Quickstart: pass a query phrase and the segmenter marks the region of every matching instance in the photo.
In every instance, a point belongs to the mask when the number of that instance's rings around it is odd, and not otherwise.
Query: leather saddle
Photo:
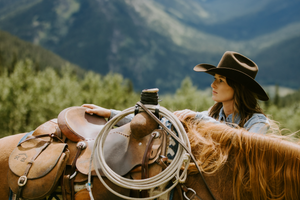
[[[157,135],[153,141],[151,152],[149,152],[149,157],[148,164],[152,164],[161,154],[165,156],[166,146],[166,136],[164,131],[160,129],[157,129],[157,124],[144,123],[151,118],[147,118],[146,113],[139,113],[133,118],[132,122],[110,130],[105,142],[104,149],[104,155],[108,166],[118,174],[122,176],[126,174],[136,167],[141,166],[148,142],[151,137],[151,132],[155,131]],[[81,173],[87,175],[89,170],[90,159],[95,140],[95,139],[107,121],[102,117],[95,115],[90,115],[85,112],[86,108],[82,107],[71,107],[62,111],[58,116],[58,125],[63,134],[69,139],[68,145],[70,148],[70,156],[69,163],[70,165],[75,156],[76,152],[74,149],[76,142],[86,142],[86,147],[80,154],[76,161],[76,168]],[[131,132],[144,131],[140,134],[146,135],[140,138],[133,137]],[[143,125],[150,125],[150,128],[139,128],[139,123]],[[92,175],[97,175],[94,171],[94,163],[92,166]]]
[[[55,126],[57,120],[50,120],[35,131],[28,134],[27,138],[19,143],[10,155],[9,160],[8,180],[9,186],[15,195],[16,200],[20,198],[25,199],[42,199],[55,190],[69,158],[69,151],[66,144],[60,139],[61,133],[58,128],[58,126]]]
[[[165,156],[167,144],[167,135],[164,130],[158,128],[156,123],[151,122],[151,118],[146,112],[141,112],[136,115],[131,122],[120,127],[115,127],[109,132],[104,145],[104,154],[107,165],[119,175],[129,177],[136,179],[147,178],[153,176],[162,171],[163,167],[155,162],[161,155]],[[87,176],[89,171],[90,160],[96,137],[104,126],[106,122],[105,118],[94,115],[86,114],[86,108],[76,106],[67,108],[60,112],[57,119],[50,120],[39,126],[30,137],[37,137],[41,140],[48,141],[52,139],[46,135],[55,136],[65,143],[69,154],[65,166],[62,184],[62,191],[68,191],[66,195],[71,196],[67,199],[74,197],[74,183],[79,183],[87,180]],[[50,147],[45,153],[40,155],[39,162],[44,159],[43,155],[53,156],[54,161],[55,156]],[[95,176],[95,167],[99,168],[97,163],[92,163],[92,175]],[[37,177],[41,183],[49,181],[42,177]],[[36,165],[33,169],[40,172],[44,170]],[[23,190],[24,195],[27,191]],[[62,169],[59,169],[61,175]],[[142,171],[147,174],[141,174]],[[33,173],[29,171],[29,175]]]

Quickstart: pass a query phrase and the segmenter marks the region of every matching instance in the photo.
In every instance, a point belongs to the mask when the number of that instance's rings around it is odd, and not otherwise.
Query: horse
[[[264,135],[255,133],[251,133],[241,128],[240,129],[232,128],[224,124],[218,125],[210,123],[193,122],[189,122],[185,124],[191,145],[192,151],[202,172],[207,175],[208,186],[213,188],[213,193],[217,195],[217,199],[232,199],[236,200],[259,199],[268,199],[272,200],[285,199],[300,199],[300,185],[299,187],[300,175],[299,171],[300,163],[300,146],[290,136],[285,136],[272,134]],[[189,168],[190,175],[197,172],[194,163]],[[215,189],[217,184],[220,189]],[[215,179],[215,183],[210,179]],[[227,198],[224,194],[228,195]]]
[[[192,189],[203,200],[223,200],[234,199],[232,200],[269,199],[275,200],[282,199],[300,199],[300,190],[299,186],[300,176],[299,172],[300,162],[300,147],[296,143],[286,140],[288,138],[283,136],[265,135],[250,133],[243,129],[232,128],[224,124],[214,124],[190,120],[183,123],[185,128],[191,145],[192,152],[197,161],[197,164],[200,168],[204,178],[203,180],[196,168],[195,163],[191,163],[188,169],[188,176],[185,183],[186,188]],[[1,151],[0,160],[0,164],[1,168],[0,173],[1,180],[0,191],[0,199],[9,199],[9,189],[7,177],[7,172],[9,169],[8,162],[9,156],[20,140],[26,133],[9,136],[0,139],[0,147]],[[122,199],[108,191],[98,179],[94,177],[92,192],[95,199]],[[129,193],[122,188],[115,186],[111,183],[110,186],[114,189],[120,192]],[[179,200],[182,198],[180,193],[176,190],[173,197],[174,200]],[[78,194],[76,200],[89,199],[90,196]],[[208,191],[207,187],[210,189],[211,193]]]

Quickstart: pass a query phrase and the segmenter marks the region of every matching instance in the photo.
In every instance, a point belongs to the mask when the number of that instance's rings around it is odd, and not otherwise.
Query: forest
[[[140,92],[135,91],[131,81],[122,77],[122,75],[110,73],[104,76],[90,71],[78,76],[78,72],[67,64],[63,65],[60,70],[50,67],[46,67],[42,70],[36,68],[34,62],[30,59],[22,59],[13,63],[13,66],[7,67],[0,66],[0,124],[1,128],[0,133],[0,137],[33,130],[43,123],[57,117],[60,112],[67,107],[76,106],[80,106],[85,103],[95,104],[103,107],[121,110],[134,106],[136,102],[140,100]],[[268,102],[260,102],[262,107],[269,118],[275,120],[282,130],[282,134],[289,134],[293,133],[296,137],[300,137],[300,133],[296,132],[300,129],[300,90],[294,93],[281,98],[278,94]],[[160,105],[172,111],[184,109],[189,109],[197,111],[207,110],[213,103],[209,92],[200,90],[194,85],[189,77],[186,77],[174,94],[167,94],[159,95]]]

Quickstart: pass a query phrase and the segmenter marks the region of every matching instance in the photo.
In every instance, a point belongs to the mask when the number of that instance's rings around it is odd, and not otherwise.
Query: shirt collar
[[[239,123],[241,119],[239,114],[236,114],[235,117],[234,121],[232,121],[233,114],[231,114],[226,118],[223,108],[223,106],[220,110],[219,115],[219,121],[222,121],[232,123],[232,122],[236,124],[240,124]]]

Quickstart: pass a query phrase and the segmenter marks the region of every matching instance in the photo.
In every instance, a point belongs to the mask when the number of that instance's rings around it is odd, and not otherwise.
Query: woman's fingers
[[[92,104],[83,104],[82,107],[86,107],[87,109],[86,108],[86,113],[91,114],[91,115],[95,114],[102,117],[107,118],[109,118],[111,114],[111,113],[110,109],[108,109]]]
[[[174,115],[181,121],[183,121],[187,119],[188,118],[194,118],[196,116],[196,112],[186,109],[185,110],[177,111],[174,112]]]
[[[94,114],[95,110],[91,109],[88,108],[88,110],[87,108],[85,112],[92,115]]]
[[[82,107],[91,108],[89,109],[94,109],[98,107],[100,107],[93,104],[83,104]]]

